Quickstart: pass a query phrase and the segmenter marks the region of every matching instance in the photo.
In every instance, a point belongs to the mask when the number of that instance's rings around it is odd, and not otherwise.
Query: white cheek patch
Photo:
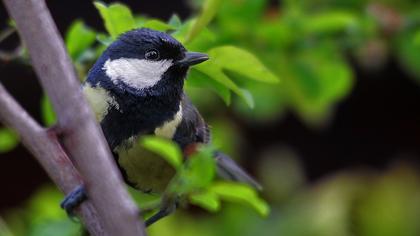
[[[124,83],[133,88],[140,89],[151,87],[158,83],[162,76],[172,64],[172,60],[168,60],[152,61],[143,59],[125,58],[120,58],[113,60],[109,59],[104,63],[103,69],[107,75],[110,77],[114,84],[116,84],[120,81]]]

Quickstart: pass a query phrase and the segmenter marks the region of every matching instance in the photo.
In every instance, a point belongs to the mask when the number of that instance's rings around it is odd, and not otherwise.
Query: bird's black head
[[[187,51],[182,44],[168,34],[150,29],[143,28],[133,30],[122,34],[116,41],[111,44],[99,59],[90,73],[87,81],[94,85],[99,83],[104,87],[108,89],[116,88],[141,93],[145,91],[155,94],[166,91],[173,86],[180,87],[182,90],[183,81],[186,76],[189,66],[200,63],[208,59],[206,54],[190,52]]]
[[[111,59],[128,58],[144,59],[152,61],[167,60],[176,61],[182,59],[185,55],[186,50],[182,44],[169,35],[165,33],[145,28],[137,29],[122,34],[108,49]]]

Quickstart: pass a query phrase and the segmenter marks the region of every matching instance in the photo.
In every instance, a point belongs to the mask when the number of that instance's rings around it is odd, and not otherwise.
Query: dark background
[[[281,120],[269,125],[252,126],[236,118],[238,124],[245,134],[248,145],[242,150],[243,158],[247,160],[247,168],[252,171],[253,157],[267,146],[285,144],[294,148],[301,159],[307,175],[312,182],[330,173],[344,168],[365,167],[381,169],[398,159],[417,165],[420,154],[420,87],[393,61],[389,61],[382,70],[374,72],[365,72],[356,66],[356,82],[351,95],[338,105],[329,125],[324,129],[317,130],[309,128],[290,113]],[[29,197],[32,192],[42,183],[48,181],[46,174],[23,147],[18,148],[9,153],[0,155],[0,184],[1,188],[0,203],[0,211],[18,205]],[[27,65],[0,62],[0,80],[17,99],[36,119],[40,120],[39,102],[42,92],[34,73]],[[103,31],[102,21],[91,1],[79,0],[71,1],[47,1],[50,9],[61,33],[65,32],[70,23],[76,18],[81,18],[90,26]],[[175,12],[182,18],[188,17],[192,9],[183,1],[151,0],[144,1],[132,0],[123,2],[131,7],[134,12],[140,12],[156,18],[167,19]],[[0,27],[4,30],[8,18],[4,8],[0,4]],[[0,45],[2,49],[10,48],[17,44],[17,37],[12,37]]]

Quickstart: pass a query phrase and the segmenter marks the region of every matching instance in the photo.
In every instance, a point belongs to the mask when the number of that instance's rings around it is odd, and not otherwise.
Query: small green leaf
[[[7,21],[7,25],[13,27],[13,28],[17,28],[16,23],[13,19],[9,18]]]
[[[209,187],[209,191],[213,192],[219,196],[222,199],[234,202],[243,203],[248,205],[254,208],[260,215],[264,216],[268,216],[270,209],[267,203],[263,199],[259,198],[256,192],[253,188],[243,184],[230,182],[218,182]]]
[[[330,11],[330,12],[312,15],[308,17],[311,18],[303,22],[305,22],[306,31],[309,33],[313,33],[320,34],[340,32],[349,30],[358,26],[357,16],[349,12],[337,11]]]
[[[57,207],[54,207],[54,205],[59,204],[63,197],[63,195],[55,186],[51,185],[43,185],[34,192],[28,203],[26,203],[27,206],[26,211],[32,216],[38,215],[37,217],[33,217],[32,222],[35,224],[40,223],[43,221],[55,219],[65,219],[66,215],[62,210]]]
[[[143,147],[157,154],[158,154],[172,165],[175,169],[179,169],[181,167],[182,163],[183,156],[181,151],[177,144],[172,141],[171,140],[155,136],[149,136],[141,139],[140,142]]]
[[[77,60],[83,53],[85,51],[95,42],[95,39],[96,35],[94,31],[86,26],[81,20],[77,20],[72,23],[72,24],[67,32],[65,39],[67,49],[70,55],[73,60]]]
[[[215,162],[213,156],[213,150],[209,147],[202,147],[198,152],[188,157],[188,160],[183,167],[179,170],[177,178],[175,178],[173,183],[170,187],[170,191],[175,192],[182,194],[193,192],[199,189],[203,189],[210,185],[213,180],[215,176]]]
[[[185,43],[189,42],[201,32],[213,18],[217,12],[222,2],[221,0],[206,0],[203,6],[202,11],[199,17],[194,21],[193,25],[190,29],[186,36]]]
[[[43,121],[46,126],[50,126],[56,123],[57,118],[52,106],[47,96],[45,95],[44,95],[41,100],[41,112]]]
[[[168,23],[169,25],[176,29],[177,28],[181,27],[182,26],[182,22],[178,15],[174,14],[173,14],[169,20]]]
[[[143,27],[159,31],[161,31],[165,32],[169,30],[173,30],[175,29],[172,25],[166,24],[166,23],[159,20],[153,19],[152,20],[148,20],[146,21],[138,27]]]
[[[105,27],[113,39],[117,38],[121,34],[127,31],[131,30],[135,28],[135,21],[130,9],[125,5],[118,3],[113,3],[108,6],[101,2],[97,1],[93,3],[99,11],[101,16],[105,24]]]
[[[187,43],[185,40],[187,36],[188,33],[193,25],[194,22],[190,20],[185,22],[179,27],[171,35],[180,42],[186,46],[189,50],[194,51],[204,52],[215,46],[217,42],[218,37],[211,31],[206,27],[204,27],[198,35],[189,41]]]
[[[208,62],[195,66],[195,69],[206,75],[227,87],[228,88],[238,95],[246,102],[248,106],[252,108],[254,104],[253,99],[252,101],[252,96],[244,90],[239,87],[225,74],[220,66],[211,61],[208,61]]]
[[[235,102],[234,105],[236,111],[240,113],[243,117],[253,121],[263,123],[277,120],[285,112],[287,105],[288,100],[287,92],[286,83],[278,84],[275,85],[271,84],[261,83],[253,80],[244,81],[243,87],[247,89],[252,95],[255,102],[255,106],[252,110],[247,106],[242,103]]]
[[[96,38],[99,42],[105,46],[109,46],[113,41],[112,37],[109,36],[104,34],[98,34]]]
[[[413,40],[415,45],[419,46],[420,44],[420,31],[417,31],[414,35]]]
[[[19,141],[19,139],[16,133],[13,131],[9,129],[5,128],[0,128],[0,153],[4,153],[8,152],[12,150],[18,145]]]
[[[397,52],[398,58],[401,64],[407,72],[411,74],[411,76],[419,85],[420,81],[420,68],[418,63],[420,60],[420,42],[420,32],[406,32],[399,35],[396,40]]]
[[[221,97],[226,104],[226,105],[230,105],[231,101],[231,93],[229,89],[219,82],[211,78],[207,75],[193,68],[192,68],[189,73],[188,78],[186,82],[186,86],[209,88],[211,89]]]
[[[234,92],[238,94],[238,95],[241,94],[240,88],[227,76],[223,73],[222,68],[218,65],[211,61],[209,61],[202,64],[197,65],[193,68],[195,69],[215,80],[222,84],[233,91]]]
[[[208,53],[211,59],[214,63],[218,65],[222,68],[232,71],[248,78],[263,82],[270,83],[275,83],[279,82],[279,79],[261,63],[259,59],[249,52],[243,49],[237,47],[231,46],[222,46],[211,49]]]
[[[241,94],[241,96],[245,101],[246,103],[251,109],[255,107],[255,103],[252,95],[248,90],[241,88],[240,88],[242,96]]]
[[[148,19],[145,16],[141,15],[135,15],[134,17],[135,23],[137,27],[141,27]]]
[[[189,199],[192,204],[199,206],[211,212],[215,212],[220,210],[220,201],[219,197],[215,193],[207,191],[204,192],[194,193],[189,196]]]
[[[333,45],[325,44],[327,45],[319,45],[315,48],[309,48],[300,52],[295,55],[294,60],[290,60],[288,67],[290,79],[287,80],[287,86],[293,107],[305,121],[312,125],[317,125],[322,124],[335,104],[349,94],[353,85],[353,73],[351,68],[339,52]]]

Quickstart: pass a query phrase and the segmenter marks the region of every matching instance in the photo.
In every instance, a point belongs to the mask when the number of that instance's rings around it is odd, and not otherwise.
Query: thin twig
[[[16,32],[16,29],[11,27],[9,27],[4,30],[0,32],[0,43],[4,41],[4,40],[10,36],[15,32]]]
[[[6,61],[6,62],[14,60],[22,56],[24,51],[24,47],[22,43],[20,42],[18,46],[14,49],[9,51],[4,50],[0,50],[0,60],[2,61]],[[4,30],[0,32],[0,43],[4,42],[3,41],[17,31],[15,30],[17,29],[10,27],[9,27]]]
[[[0,60],[3,61],[8,62],[19,58],[23,56],[24,48],[24,47],[21,43],[19,46],[14,49],[10,51],[0,50]]]

